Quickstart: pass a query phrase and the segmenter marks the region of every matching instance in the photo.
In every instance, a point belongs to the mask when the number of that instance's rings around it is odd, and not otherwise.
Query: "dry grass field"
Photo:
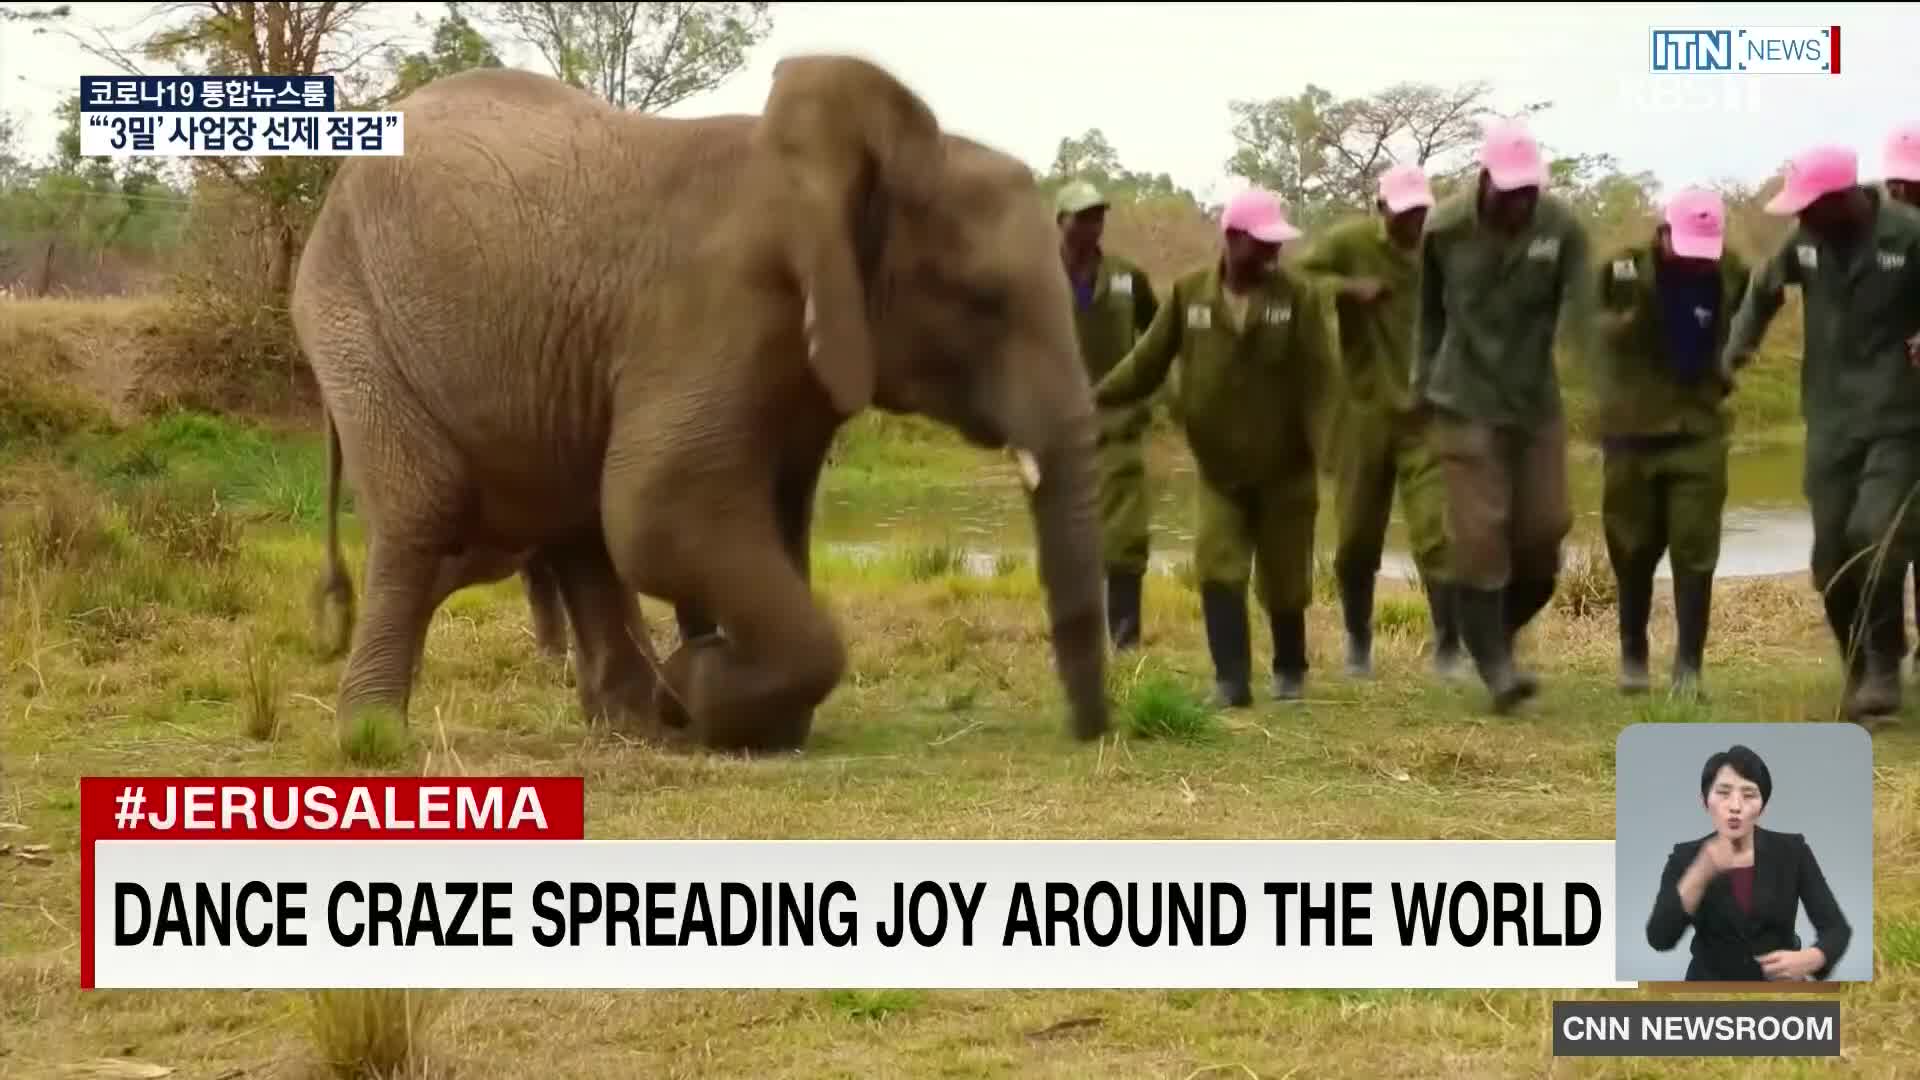
[[[181,1078],[300,1077],[387,1061],[432,1076],[897,1076],[1404,1077],[1902,1076],[1920,1056],[1912,1015],[1920,990],[1920,751],[1911,722],[1875,734],[1875,914],[1874,983],[1843,995],[1843,1061],[1553,1061],[1546,1017],[1557,994],[1540,992],[431,993],[409,1003],[376,995],[78,991],[78,777],[87,774],[351,773],[330,742],[336,665],[315,658],[304,602],[319,565],[324,476],[315,436],[244,418],[122,410],[109,362],[128,340],[60,328],[75,312],[16,303],[0,322],[0,823],[0,1076],[55,1077],[104,1058],[151,1063]],[[806,752],[756,761],[661,752],[582,728],[566,667],[538,657],[516,583],[466,591],[443,606],[430,634],[402,773],[584,775],[589,836],[776,838],[1612,838],[1614,738],[1627,723],[1832,719],[1839,683],[1816,599],[1801,576],[1727,581],[1716,595],[1706,705],[1623,699],[1612,689],[1614,633],[1604,565],[1578,564],[1522,646],[1546,679],[1544,695],[1518,717],[1485,716],[1476,686],[1440,684],[1425,673],[1425,605],[1404,588],[1382,584],[1376,681],[1352,682],[1339,673],[1337,609],[1324,585],[1312,614],[1310,700],[1225,714],[1212,711],[1198,597],[1178,573],[1149,579],[1145,648],[1112,673],[1121,729],[1097,746],[1069,743],[1047,660],[1044,612],[1031,566],[1016,557],[976,574],[938,547],[906,546],[867,562],[822,549],[816,574],[851,643],[851,675],[822,709]],[[865,484],[864,496],[969,475],[1018,491],[1002,462],[932,438],[894,439],[895,424],[860,422],[825,485]],[[1655,657],[1672,648],[1666,596],[1655,609]],[[671,645],[671,616],[650,605],[658,642]],[[360,569],[360,537],[348,521],[350,560]]]

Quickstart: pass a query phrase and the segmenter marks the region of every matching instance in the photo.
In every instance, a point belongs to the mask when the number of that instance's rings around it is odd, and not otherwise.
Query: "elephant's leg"
[[[634,592],[616,573],[601,533],[597,529],[574,540],[542,550],[542,560],[552,567],[554,585],[573,628],[581,703],[590,723],[602,721],[619,730],[646,730],[652,715],[657,663]]]
[[[810,535],[817,485],[824,459],[783,467],[775,476],[776,509],[783,543],[790,558],[804,579],[810,580]],[[689,603],[675,604],[676,620],[683,645],[719,632],[719,628],[706,614]]]
[[[782,549],[803,582],[810,582],[810,534],[817,484],[824,461],[824,457],[782,466],[776,473],[774,487],[774,512]],[[680,688],[687,687],[691,665],[699,650],[714,643],[701,640],[720,631],[701,609],[690,603],[677,603],[675,609],[682,645],[667,658],[654,705],[660,721],[671,728],[685,728],[690,721],[686,703],[680,696]],[[810,716],[803,721],[803,729],[810,727]]]
[[[818,482],[825,461],[823,456],[789,461],[776,474],[775,487],[776,511],[784,544],[790,558],[803,580],[810,581],[810,536]]]
[[[564,659],[567,654],[567,639],[566,612],[557,574],[546,551],[541,550],[528,559],[522,570],[522,580],[528,603],[536,645],[540,652],[556,659]]]
[[[407,709],[430,619],[445,595],[444,558],[438,551],[386,535],[374,535],[369,544],[364,608],[341,679],[336,714],[337,730],[343,746],[354,756],[377,755],[389,750],[405,726]]]
[[[672,535],[714,538],[700,543],[675,542],[671,535],[655,534],[653,544],[620,540],[621,532],[611,533],[620,570],[637,581],[660,582],[659,588],[641,588],[688,601],[695,609],[711,613],[725,633],[682,648],[667,665],[656,700],[664,725],[684,727],[686,737],[714,749],[793,749],[805,744],[814,708],[834,689],[844,672],[847,654],[837,629],[791,561],[768,506],[732,520],[692,523]]]

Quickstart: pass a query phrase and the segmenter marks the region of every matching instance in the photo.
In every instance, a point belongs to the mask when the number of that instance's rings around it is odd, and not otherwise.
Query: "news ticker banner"
[[[245,156],[396,156],[404,154],[404,115],[399,112],[339,111],[334,76],[113,76],[82,76],[80,88],[80,153],[87,156],[134,157]]]
[[[576,778],[87,778],[82,781],[82,986],[104,988],[1222,988],[1616,988],[1615,927],[1611,841],[1090,841],[584,840],[583,782]]]

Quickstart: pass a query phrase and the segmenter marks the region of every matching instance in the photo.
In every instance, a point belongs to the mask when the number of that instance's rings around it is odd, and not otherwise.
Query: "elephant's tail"
[[[326,567],[314,590],[311,603],[319,647],[324,658],[333,659],[345,651],[348,645],[355,616],[352,582],[341,556],[338,527],[342,469],[342,456],[337,428],[329,412],[324,408],[328,462],[327,471],[327,496]]]

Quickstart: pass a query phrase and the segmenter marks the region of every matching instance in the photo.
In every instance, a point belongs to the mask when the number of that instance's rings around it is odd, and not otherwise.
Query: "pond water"
[[[983,455],[981,472],[976,479],[922,486],[882,500],[868,493],[856,501],[833,491],[828,481],[816,510],[815,535],[828,548],[861,555],[935,545],[958,549],[967,568],[990,574],[1002,553],[1033,558],[1031,526],[1011,466],[1001,466],[992,455]],[[1803,450],[1798,443],[1735,451],[1731,463],[1719,577],[1766,576],[1805,570],[1811,542],[1811,526],[1801,488]],[[1190,460],[1180,451],[1148,467],[1155,503],[1152,531],[1154,569],[1169,573],[1190,558],[1195,477]],[[1568,469],[1577,517],[1572,542],[1600,543],[1601,466],[1597,455],[1577,452]],[[1404,523],[1396,505],[1382,575],[1411,578],[1411,563],[1406,554]],[[1316,555],[1330,554],[1336,535],[1331,488],[1323,491],[1317,526]],[[1659,574],[1669,574],[1664,559]]]

